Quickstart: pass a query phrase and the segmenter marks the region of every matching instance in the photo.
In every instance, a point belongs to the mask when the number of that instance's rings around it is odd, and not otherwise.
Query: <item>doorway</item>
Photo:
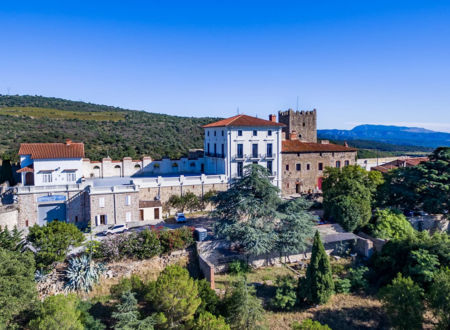
[[[159,220],[160,218],[160,209],[158,208],[154,208],[154,218],[155,220]]]
[[[139,210],[140,214],[140,220],[143,221],[144,219],[144,210],[142,209]]]
[[[296,194],[300,194],[301,192],[301,184],[300,183],[296,183],[296,188],[295,186]]]

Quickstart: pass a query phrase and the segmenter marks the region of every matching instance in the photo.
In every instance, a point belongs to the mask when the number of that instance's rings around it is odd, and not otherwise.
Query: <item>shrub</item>
[[[414,229],[403,214],[397,210],[384,209],[384,210],[377,209],[374,215],[374,219],[375,223],[369,226],[373,235],[378,238],[387,239],[402,239],[416,234]]]
[[[408,273],[415,279],[420,283],[427,283],[432,281],[435,273],[440,265],[439,260],[437,256],[424,249],[420,249],[415,251],[411,251],[410,256],[410,262],[408,266]]]
[[[346,278],[342,279],[338,279],[334,281],[335,291],[337,293],[342,293],[346,294],[349,293],[352,286],[350,280]]]
[[[120,280],[118,284],[113,285],[110,289],[110,293],[113,298],[118,299],[127,291],[131,291],[136,294],[139,299],[143,297],[145,289],[144,290],[145,285],[144,284],[138,275],[132,273],[131,277],[124,277]]]
[[[123,250],[124,252],[124,247],[127,242],[127,234],[119,234],[115,235],[105,238],[102,242],[98,254],[103,259],[107,261],[118,261],[124,257]]]
[[[226,323],[224,318],[221,316],[216,317],[216,316],[208,312],[202,312],[198,317],[195,323],[194,328],[196,330],[230,330],[230,326]]]
[[[66,277],[65,289],[75,291],[82,291],[89,292],[92,288],[94,284],[98,283],[100,276],[104,270],[104,265],[95,263],[91,258],[86,255],[79,257],[75,257],[69,260],[69,264],[67,269],[65,273]]]
[[[31,227],[28,236],[28,240],[36,247],[38,251],[35,256],[38,268],[47,267],[54,262],[63,261],[65,258],[69,248],[69,246],[78,246],[84,241],[84,236],[80,230],[73,224],[57,221],[53,221],[44,226],[35,225]]]
[[[349,278],[351,285],[352,290],[366,290],[368,287],[368,282],[366,278],[365,277],[369,270],[367,267],[363,266],[358,266],[360,267],[350,269],[349,272]]]
[[[404,278],[400,272],[397,277],[393,280],[391,284],[385,287],[380,290],[380,296],[383,301],[386,312],[394,328],[407,330],[412,329],[422,329],[424,306],[422,299],[423,295],[423,290],[408,277]]]
[[[22,232],[18,230],[17,229],[16,227],[11,231],[10,232],[6,226],[3,230],[1,226],[0,227],[0,248],[1,248],[12,251],[16,251],[21,248],[22,235],[21,234]]]
[[[438,329],[450,329],[450,268],[443,268],[435,274],[433,282],[431,285],[430,291],[427,297],[428,301],[433,312],[439,321]]]
[[[193,233],[193,229],[190,227],[183,227],[173,230],[163,230],[159,232],[159,237],[163,252],[166,253],[185,248],[189,246],[194,243]]]
[[[95,259],[99,259],[103,257],[102,253],[101,252],[101,247],[102,243],[98,241],[94,240],[89,240],[85,245],[85,253],[89,255],[93,258]]]
[[[311,320],[312,319],[306,319],[301,322],[302,323],[297,322],[297,321],[293,323],[292,328],[292,330],[331,330],[331,328],[327,325],[322,325],[320,322]]]
[[[209,312],[215,315],[219,314],[218,313],[218,307],[220,300],[216,293],[211,287],[210,283],[207,280],[204,279],[197,281],[198,289],[199,296],[201,300],[201,303],[197,310],[197,314],[204,312]]]
[[[233,261],[229,263],[228,268],[229,266],[228,271],[229,273],[235,275],[239,275],[244,274],[250,272],[251,268],[250,267],[245,261],[241,260],[233,260]]]
[[[138,233],[129,235],[124,248],[123,254],[132,257],[136,257],[139,259],[148,259],[160,254],[162,250],[160,241],[157,234],[153,230],[146,229]]]
[[[295,306],[297,298],[296,295],[296,289],[297,283],[296,279],[288,275],[286,276],[278,276],[275,283],[277,288],[276,293],[274,297],[271,301],[271,305],[275,308],[281,310],[291,310]]]

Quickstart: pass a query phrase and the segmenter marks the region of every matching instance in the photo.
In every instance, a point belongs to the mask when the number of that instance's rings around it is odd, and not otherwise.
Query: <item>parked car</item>
[[[127,226],[124,224],[118,224],[120,225],[115,225],[102,232],[102,234],[106,235],[110,235],[120,233],[122,233],[128,230]]]
[[[176,222],[186,222],[186,218],[184,214],[185,213],[177,213],[176,216]]]

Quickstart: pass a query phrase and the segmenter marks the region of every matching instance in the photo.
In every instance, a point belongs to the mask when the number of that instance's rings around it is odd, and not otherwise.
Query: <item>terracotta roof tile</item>
[[[286,125],[279,123],[275,122],[254,117],[246,115],[241,114],[225,119],[212,123],[202,126],[203,128],[218,127],[224,127],[231,126],[242,127],[265,126],[283,127]]]
[[[64,143],[21,143],[19,151],[19,155],[30,155],[32,159],[43,159],[66,158],[84,158],[84,143],[75,143],[71,142],[66,144]]]
[[[299,140],[282,140],[282,153],[289,153],[312,152],[352,152],[357,151],[357,149],[340,145],[332,144],[330,143],[326,144],[306,142],[303,142]]]
[[[26,166],[28,167],[24,167],[16,171],[16,173],[23,173],[30,172],[34,172],[33,166]]]
[[[377,166],[371,168],[371,170],[374,170],[385,173],[389,171],[390,170],[402,167],[410,167],[415,166],[430,159],[427,157],[415,157],[413,158],[401,159],[397,159],[393,161]]]

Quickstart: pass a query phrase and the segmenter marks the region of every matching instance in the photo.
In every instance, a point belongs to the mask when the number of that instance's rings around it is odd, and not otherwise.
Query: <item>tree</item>
[[[442,329],[442,330],[450,328],[450,269],[446,267],[447,268],[442,268],[434,275],[434,279],[429,292],[427,299],[432,310],[434,314],[437,318],[439,320],[438,329]]]
[[[194,193],[190,192],[186,192],[181,198],[183,207],[183,211],[184,209],[188,209],[191,213],[192,212],[201,208],[200,201],[199,199]]]
[[[313,244],[311,259],[306,272],[306,279],[299,279],[299,288],[300,298],[304,298],[309,304],[323,304],[328,301],[333,293],[334,287],[331,268],[328,257],[320,238],[318,231],[316,231]]]
[[[88,301],[86,301],[80,300],[77,307],[80,313],[80,318],[79,318],[85,330],[103,330],[106,328],[104,324],[99,320],[96,319],[91,315],[89,310],[92,308],[92,304]]]
[[[197,310],[197,314],[204,312],[209,312],[215,315],[219,314],[218,313],[218,307],[220,299],[216,293],[211,287],[210,283],[207,280],[204,279],[197,281],[198,291],[201,302]]]
[[[66,296],[59,294],[60,295],[50,296],[45,299],[36,318],[30,321],[30,328],[34,330],[83,330],[84,327],[81,321],[81,311],[77,308],[78,304],[78,298],[73,293]]]
[[[402,239],[415,234],[415,230],[414,229],[403,214],[397,210],[386,209],[382,210],[381,209],[377,209],[374,215],[374,224],[370,226],[373,235],[378,238],[387,239]]]
[[[275,308],[281,310],[291,310],[295,306],[297,298],[296,291],[296,281],[292,276],[287,275],[282,277],[277,277],[276,282],[276,287],[277,287],[275,296],[272,298],[271,305]]]
[[[383,193],[379,195],[385,197],[380,200],[383,205],[398,207],[404,209],[422,209],[429,213],[436,214],[440,213],[446,215],[450,214],[450,189],[448,188],[450,184],[450,147],[441,147],[436,149],[429,157],[429,161],[421,163],[417,166],[400,168],[389,172],[386,176],[386,181],[380,188]]]
[[[248,255],[258,255],[267,254],[274,251],[284,252],[291,248],[293,252],[300,252],[305,248],[315,218],[300,207],[306,205],[300,201],[282,201],[279,195],[279,190],[270,182],[267,170],[261,166],[252,164],[245,167],[244,177],[234,181],[227,191],[220,192],[213,198],[216,208],[212,214],[219,219],[215,223],[214,230],[219,237],[224,238],[239,246]]]
[[[292,330],[331,330],[331,328],[327,325],[322,325],[320,322],[311,320],[312,319],[306,319],[301,322],[302,323],[295,322],[292,326]]]
[[[217,195],[217,191],[213,190],[210,190],[204,194],[201,200],[201,205],[200,205],[202,210],[205,210],[208,204],[212,204],[213,202],[213,198]]]
[[[368,172],[356,165],[350,165],[341,169],[337,168],[326,168],[324,175],[325,175],[322,186],[323,194],[323,204],[325,213],[325,217],[334,219],[337,222],[342,225],[345,230],[350,231],[360,228],[367,224],[371,217],[371,207],[374,202],[377,190],[377,186],[382,183],[382,177],[381,173],[375,172]]]
[[[232,329],[243,329],[247,330],[254,329],[258,329],[264,319],[264,310],[262,306],[261,300],[256,297],[254,287],[247,284],[246,280],[243,276],[239,281],[236,282],[230,296],[226,298],[225,302],[227,318],[227,321],[230,325]]]
[[[4,183],[4,182],[8,181],[9,185],[10,186],[14,186],[16,183],[13,173],[10,161],[9,159],[3,159],[2,163],[0,167],[0,184]]]
[[[28,252],[24,253],[14,251],[10,251],[0,248],[0,324],[9,325],[14,318],[22,312],[34,305],[37,297],[37,292],[34,280],[35,263],[32,254]]]
[[[21,248],[21,244],[22,238],[21,231],[17,230],[17,226],[11,231],[10,232],[6,226],[5,226],[3,230],[0,225],[0,248],[3,248],[11,251],[15,251]]]
[[[411,251],[410,256],[410,261],[408,265],[408,273],[415,278],[421,283],[425,283],[433,281],[434,273],[437,271],[440,264],[437,256],[424,249],[420,249],[415,251]]]
[[[422,298],[423,298],[423,290],[409,277],[404,278],[400,272],[392,282],[393,283],[380,290],[380,296],[383,301],[386,312],[394,328],[403,330],[416,329],[422,329],[424,306]]]
[[[65,258],[70,246],[78,246],[84,241],[84,236],[80,230],[73,224],[57,221],[53,221],[44,226],[35,225],[31,227],[27,238],[37,249],[36,259],[38,267],[46,267],[57,261],[63,261]]]
[[[161,312],[166,316],[169,327],[175,327],[192,320],[197,309],[201,303],[198,291],[197,282],[190,277],[187,270],[177,265],[173,265],[165,268],[156,281],[150,286],[150,292],[147,296],[156,311]]]
[[[194,330],[230,330],[230,326],[226,323],[223,317],[221,316],[216,317],[216,316],[208,312],[202,312],[198,317],[196,321],[194,326]]]

